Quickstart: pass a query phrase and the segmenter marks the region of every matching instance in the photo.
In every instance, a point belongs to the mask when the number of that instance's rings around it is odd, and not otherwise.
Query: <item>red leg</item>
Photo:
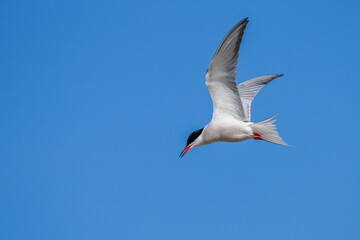
[[[259,134],[254,132],[253,131],[253,136],[255,136],[254,139],[257,140],[263,140]]]

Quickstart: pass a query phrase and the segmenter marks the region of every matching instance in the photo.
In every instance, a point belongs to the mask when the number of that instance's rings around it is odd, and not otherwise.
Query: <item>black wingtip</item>
[[[248,17],[247,17],[243,19],[236,24],[233,29],[234,29],[240,26],[245,25],[246,26],[249,21],[248,22]]]
[[[240,21],[241,24],[245,23],[246,24],[249,22],[248,17],[245,18]]]

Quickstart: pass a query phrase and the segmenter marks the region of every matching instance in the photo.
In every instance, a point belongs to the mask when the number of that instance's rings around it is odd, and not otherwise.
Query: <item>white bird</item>
[[[213,57],[206,72],[205,83],[211,96],[213,104],[213,115],[211,121],[203,128],[192,132],[188,138],[186,146],[181,153],[180,157],[184,156],[188,150],[192,148],[217,142],[238,142],[250,139],[263,140],[273,143],[288,146],[281,138],[276,130],[275,121],[274,116],[257,123],[250,122],[250,116],[251,102],[260,89],[273,80],[278,77],[283,76],[282,74],[274,74],[257,77],[237,85],[235,79],[238,60],[238,54],[240,45],[244,31],[248,22],[248,18],[245,18],[235,25],[227,34],[220,44]]]

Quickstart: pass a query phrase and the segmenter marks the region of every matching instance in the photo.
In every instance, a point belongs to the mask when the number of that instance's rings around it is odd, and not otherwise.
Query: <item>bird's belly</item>
[[[222,142],[239,142],[247,140],[251,138],[248,134],[242,134],[240,135],[232,136],[228,137],[230,136],[219,137],[217,141]]]
[[[249,134],[247,132],[243,131],[239,131],[231,129],[224,129],[220,134],[217,140],[217,141],[226,142],[238,142],[246,140],[251,138]]]
[[[208,132],[209,134],[204,135],[206,141],[209,142],[238,142],[246,140],[252,138],[252,131],[250,127],[245,123],[241,122],[242,123],[219,124],[215,124],[211,126],[208,127],[210,127]]]

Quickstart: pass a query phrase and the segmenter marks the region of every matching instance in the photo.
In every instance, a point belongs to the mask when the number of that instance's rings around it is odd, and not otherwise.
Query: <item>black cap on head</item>
[[[187,152],[187,151],[193,147],[191,144],[200,136],[203,130],[203,128],[198,130],[197,130],[191,133],[189,137],[188,138],[186,146],[180,154],[179,158],[180,157],[182,158]]]
[[[187,146],[193,142],[196,140],[194,139],[197,139],[202,132],[203,131],[203,127],[202,129],[197,130],[191,133],[189,137],[188,138],[187,142]]]

